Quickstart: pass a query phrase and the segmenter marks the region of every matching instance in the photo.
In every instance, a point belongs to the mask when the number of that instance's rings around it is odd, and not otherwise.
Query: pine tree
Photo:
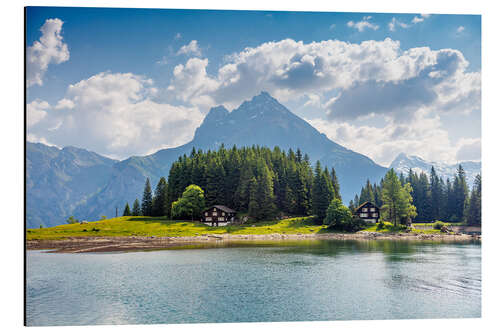
[[[155,190],[155,194],[153,202],[153,206],[152,215],[155,216],[166,216],[167,214],[167,183],[165,178],[161,177],[157,185]]]
[[[153,202],[151,187],[149,178],[147,178],[146,181],[143,193],[141,208],[142,215],[145,216],[152,216],[152,206]]]
[[[132,215],[133,216],[140,216],[141,214],[140,204],[138,199],[136,198],[133,204]]]
[[[336,171],[335,171],[334,167],[332,167],[331,172],[332,183],[334,190],[334,197],[339,199],[342,203],[342,200],[340,192],[340,187],[338,179],[336,175]]]
[[[274,203],[273,186],[273,180],[272,175],[268,168],[263,160],[258,160],[257,170],[258,174],[256,179],[257,183],[257,191],[258,195],[257,197],[258,211],[255,217],[260,220],[273,217],[276,211],[276,208]]]
[[[316,221],[321,224],[326,216],[326,211],[331,201],[334,197],[334,191],[332,183],[327,170],[323,171],[321,170],[321,166],[319,160],[316,165],[313,185],[312,192],[312,212],[316,217]]]
[[[475,226],[481,226],[482,213],[481,210],[481,176],[479,173],[475,178],[473,188],[471,192],[470,200],[469,205],[467,212],[467,224]]]
[[[375,197],[372,186],[369,180],[367,180],[366,183],[367,184],[363,187],[362,188],[361,193],[359,199],[360,204],[362,204],[365,202],[370,202],[374,203],[375,201]]]
[[[385,176],[382,191],[382,196],[383,202],[382,211],[385,218],[392,222],[395,227],[402,222],[406,223],[416,215],[416,207],[412,205],[412,198],[411,194],[412,189],[410,184],[408,183],[403,187],[394,169],[390,169]]]
[[[453,184],[453,194],[455,202],[453,214],[455,218],[452,220],[461,222],[464,220],[464,216],[467,206],[468,192],[469,192],[464,169],[460,164],[459,166]]]
[[[130,216],[132,215],[130,209],[128,202],[127,202],[124,209],[122,216]]]
[[[443,192],[442,183],[438,177],[436,172],[433,166],[431,167],[430,184],[431,211],[432,220],[438,220],[442,218]]]
[[[259,214],[258,196],[257,189],[257,182],[255,178],[256,177],[252,177],[249,182],[248,186],[249,190],[248,216],[256,218]]]

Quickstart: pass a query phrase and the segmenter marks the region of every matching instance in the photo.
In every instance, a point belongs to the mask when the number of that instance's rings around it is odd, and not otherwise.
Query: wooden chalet
[[[362,219],[366,222],[373,223],[378,223],[378,221],[380,217],[380,209],[374,204],[370,202],[366,202],[362,204],[355,210],[355,211],[354,215]]]
[[[236,217],[236,212],[232,209],[222,205],[215,205],[205,209],[202,213],[201,222],[208,225],[213,226],[225,226],[235,221]]]

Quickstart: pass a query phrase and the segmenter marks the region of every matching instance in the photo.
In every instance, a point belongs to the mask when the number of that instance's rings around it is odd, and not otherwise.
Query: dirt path
[[[400,233],[394,234],[370,232],[359,232],[354,234],[342,234],[338,233],[322,234],[277,234],[255,235],[243,235],[225,234],[213,235],[209,234],[201,236],[183,237],[73,237],[57,240],[33,240],[27,241],[27,250],[35,250],[50,249],[54,252],[65,253],[103,252],[128,251],[157,250],[189,245],[206,244],[213,244],[215,245],[227,242],[264,241],[329,239],[348,240],[388,240],[423,241],[427,240],[434,241],[461,241],[480,240],[482,236],[473,236],[462,234],[455,235],[447,234],[426,234]]]

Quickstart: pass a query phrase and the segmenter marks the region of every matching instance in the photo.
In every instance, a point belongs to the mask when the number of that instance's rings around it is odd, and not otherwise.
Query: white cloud
[[[187,142],[191,139],[196,128],[201,122],[203,117],[197,108],[156,103],[151,96],[152,80],[129,73],[100,73],[68,87],[66,98],[60,101],[61,105],[73,105],[72,109],[53,113],[50,117],[45,113],[47,124],[43,129],[37,127],[29,132],[30,137],[39,141],[43,140],[62,146],[73,145],[86,148],[108,156],[121,158],[136,154],[143,154],[150,153],[158,149],[177,146]],[[33,110],[40,111],[40,102]],[[43,113],[49,105],[43,104]],[[52,125],[52,131],[47,130]]]
[[[457,33],[462,33],[465,29],[465,27],[463,26],[459,26],[457,29]]]
[[[462,161],[481,161],[481,138],[463,138],[459,140],[458,145],[457,154],[457,160]]]
[[[480,139],[470,139],[460,140],[455,144],[451,142],[447,131],[441,122],[439,116],[431,116],[427,112],[421,111],[417,113],[415,121],[406,123],[400,123],[387,119],[382,127],[363,125],[357,126],[351,123],[343,122],[331,122],[320,118],[308,120],[310,124],[326,135],[332,140],[353,150],[368,156],[381,165],[388,166],[400,152],[404,152],[419,156],[427,160],[433,160],[449,162],[468,160],[475,160],[480,158]]]
[[[173,71],[173,77],[170,84],[167,89],[168,92],[176,96],[176,98],[184,102],[190,103],[193,105],[209,105],[215,103],[210,95],[220,84],[214,79],[209,77],[206,71],[206,67],[208,66],[208,59],[190,58],[185,65],[180,64],[175,67]]]
[[[72,100],[64,98],[64,99],[59,100],[55,107],[56,110],[67,109],[73,109],[75,106],[74,102]]]
[[[198,44],[197,40],[192,40],[189,44],[185,45],[184,45],[178,50],[177,55],[185,54],[186,55],[194,55],[200,57],[201,55],[201,51],[198,45]]]
[[[331,24],[329,28],[329,30],[334,30],[336,26],[336,24]]]
[[[430,14],[420,14],[420,16],[416,16],[412,19],[412,23],[415,24],[421,23],[422,22],[426,19],[430,17]]]
[[[424,18],[416,16],[412,19],[412,23],[415,24],[420,23],[424,21]]]
[[[27,64],[27,83],[28,87],[34,85],[43,85],[43,77],[48,68],[49,64],[59,64],[68,60],[69,60],[70,54],[67,45],[63,41],[61,33],[63,23],[60,19],[56,18],[54,19],[47,19],[41,29],[42,35],[39,40],[35,41],[32,46],[27,48],[27,56],[26,60]]]
[[[178,32],[177,32],[174,37],[175,40],[178,40],[182,38],[182,34]]]
[[[388,24],[389,30],[391,31],[395,31],[397,26],[401,27],[405,29],[406,29],[412,26],[409,24],[407,24],[399,20],[397,20],[394,16],[391,21]]]
[[[351,21],[348,22],[346,26],[357,29],[359,32],[363,32],[366,28],[374,30],[378,30],[379,26],[369,21],[372,17],[370,16],[364,16],[362,20],[357,22]]]
[[[49,103],[48,102],[37,99],[28,104],[27,105],[27,125],[29,129],[31,127],[38,123],[47,116],[47,111],[50,107]]]
[[[168,90],[172,97],[199,107],[206,107],[224,103],[229,109],[264,90],[284,102],[315,94],[321,97],[326,94],[337,96],[324,104],[331,119],[352,119],[377,114],[400,119],[410,119],[413,113],[422,108],[442,112],[469,113],[480,108],[481,81],[479,72],[466,72],[468,64],[461,52],[450,49],[435,50],[425,47],[401,50],[399,42],[387,38],[382,41],[365,41],[358,44],[332,40],[308,43],[288,39],[276,42],[268,42],[229,56],[214,76],[208,75],[206,68],[208,64],[208,59],[191,58],[183,65],[176,66]]]

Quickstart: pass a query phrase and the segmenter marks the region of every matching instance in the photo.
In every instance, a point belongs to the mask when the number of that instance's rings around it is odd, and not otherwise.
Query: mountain
[[[200,127],[196,130],[192,141],[179,147],[160,150],[153,154],[141,157],[135,156],[112,164],[107,182],[103,183],[99,190],[79,201],[72,212],[75,218],[93,220],[102,215],[114,216],[116,206],[120,213],[127,201],[130,205],[137,198],[141,198],[145,179],[149,176],[154,187],[161,176],[167,177],[172,163],[184,154],[189,154],[192,149],[218,149],[222,143],[227,147],[237,146],[238,147],[256,145],[271,147],[278,146],[282,149],[299,149],[308,154],[312,164],[319,160],[323,166],[335,167],[339,180],[344,201],[351,199],[367,179],[379,180],[385,173],[387,169],[375,163],[367,157],[341,146],[330,140],[305,121],[290,111],[267,93],[263,92],[249,101],[244,102],[237,108],[230,112],[222,106],[215,107],[210,110]]]
[[[461,164],[466,174],[466,179],[469,186],[472,186],[474,181],[474,177],[481,172],[481,162],[468,161],[455,164],[449,164],[441,162],[429,162],[417,156],[409,156],[403,153],[401,153],[394,159],[389,168],[393,168],[398,173],[402,172],[407,175],[410,169],[418,173],[423,172],[430,174],[431,167],[434,166],[436,173],[444,179],[448,178],[452,180],[456,173],[459,164]]]
[[[84,204],[87,199],[99,191],[108,182],[113,166],[117,161],[107,158],[86,150],[73,147],[68,147],[61,149],[40,144],[27,142],[26,149],[26,167],[27,171],[26,182],[27,228],[38,227],[42,224],[48,226],[63,224],[77,206]]]

